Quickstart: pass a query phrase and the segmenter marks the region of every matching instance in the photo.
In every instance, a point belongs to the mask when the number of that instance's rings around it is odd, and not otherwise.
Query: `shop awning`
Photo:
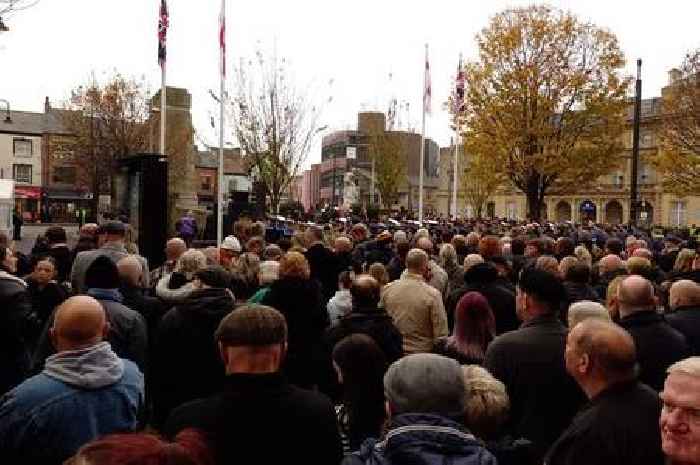
[[[41,196],[41,188],[33,186],[15,186],[14,190],[15,198],[35,199],[39,199]]]
[[[47,189],[46,191],[48,199],[57,200],[87,200],[92,199],[92,193],[88,192],[80,191],[76,190],[54,189]]]

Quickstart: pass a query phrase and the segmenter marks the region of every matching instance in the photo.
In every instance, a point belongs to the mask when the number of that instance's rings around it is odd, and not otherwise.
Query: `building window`
[[[57,184],[75,184],[77,177],[77,171],[76,167],[72,166],[55,166],[52,171],[52,183]]]
[[[22,164],[13,164],[13,178],[16,182],[20,183],[24,183],[31,184],[32,182],[32,165]]]
[[[211,191],[213,186],[212,183],[212,177],[209,175],[204,175],[200,177],[201,183],[201,190],[206,191]]]
[[[670,215],[669,222],[672,226],[686,226],[686,207],[685,202],[681,201],[676,201],[671,203]]]
[[[32,140],[23,138],[13,138],[13,153],[15,157],[27,158],[31,158],[33,153],[32,144]]]
[[[517,218],[517,207],[515,202],[514,201],[510,201],[506,203],[506,215],[508,220],[516,220]]]

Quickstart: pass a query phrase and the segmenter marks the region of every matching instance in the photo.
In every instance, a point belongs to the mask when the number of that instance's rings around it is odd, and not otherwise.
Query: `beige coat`
[[[440,292],[425,282],[424,277],[407,271],[401,278],[387,285],[382,292],[381,304],[393,319],[394,323],[403,336],[403,347],[406,354],[426,352],[431,352],[435,341],[439,338],[448,335],[447,319]]]

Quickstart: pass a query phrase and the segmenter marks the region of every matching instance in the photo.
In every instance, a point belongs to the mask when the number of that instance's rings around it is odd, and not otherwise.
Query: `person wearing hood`
[[[32,310],[30,297],[27,291],[27,285],[22,279],[15,277],[12,273],[16,272],[16,266],[17,260],[10,249],[6,247],[0,247],[0,309],[0,360],[0,395],[4,393],[24,380],[29,373],[30,363],[30,356],[25,338],[26,320]]]
[[[87,295],[97,300],[105,310],[110,326],[106,339],[116,354],[135,363],[143,373],[146,373],[148,343],[146,322],[142,315],[123,304],[123,297],[119,290],[120,280],[117,266],[112,259],[106,256],[98,256],[89,267],[86,274],[85,284],[88,288]],[[33,360],[33,368],[35,372],[40,371],[48,357],[55,353],[55,347],[51,344],[49,328],[53,323],[55,313],[49,318],[49,322],[41,336]]]
[[[389,424],[383,440],[369,439],[363,444],[359,452],[345,458],[343,465],[440,464],[445,463],[465,465],[496,465],[496,459],[475,436],[462,425],[465,409],[465,380],[460,366],[457,361],[435,354],[413,354],[405,357],[391,365],[384,377],[384,386]]]
[[[73,455],[82,445],[105,434],[135,430],[144,401],[144,377],[135,364],[118,356],[105,339],[110,330],[107,315],[98,301],[89,296],[77,296],[69,299],[58,308],[49,333],[57,353],[48,358],[42,372],[28,379],[8,393],[0,401],[0,456],[6,464],[23,463],[60,464]]]
[[[176,264],[174,272],[163,276],[156,286],[156,296],[170,306],[184,302],[194,290],[193,281],[195,273],[207,266],[207,259],[202,251],[195,249],[189,249],[181,255]]]
[[[447,299],[446,305],[449,327],[453,328],[455,311],[458,302],[466,293],[475,291],[483,295],[492,309],[496,324],[496,335],[519,328],[520,323],[515,312],[515,294],[510,286],[510,282],[499,276],[498,271],[492,263],[477,263],[469,268],[465,267],[464,278],[464,285],[454,290]]]
[[[183,303],[169,310],[161,320],[156,336],[153,362],[154,410],[155,424],[160,425],[166,420],[172,409],[186,402],[202,397],[206,397],[220,391],[225,378],[223,365],[219,357],[214,339],[214,334],[221,320],[234,309],[235,299],[229,288],[231,279],[229,273],[220,266],[209,266],[195,273],[193,284],[195,290]]]

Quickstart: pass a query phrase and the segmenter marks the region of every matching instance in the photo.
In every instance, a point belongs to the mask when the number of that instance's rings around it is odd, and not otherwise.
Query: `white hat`
[[[240,253],[242,249],[241,245],[238,239],[234,236],[227,236],[223,241],[220,247],[222,249],[229,250]]]

